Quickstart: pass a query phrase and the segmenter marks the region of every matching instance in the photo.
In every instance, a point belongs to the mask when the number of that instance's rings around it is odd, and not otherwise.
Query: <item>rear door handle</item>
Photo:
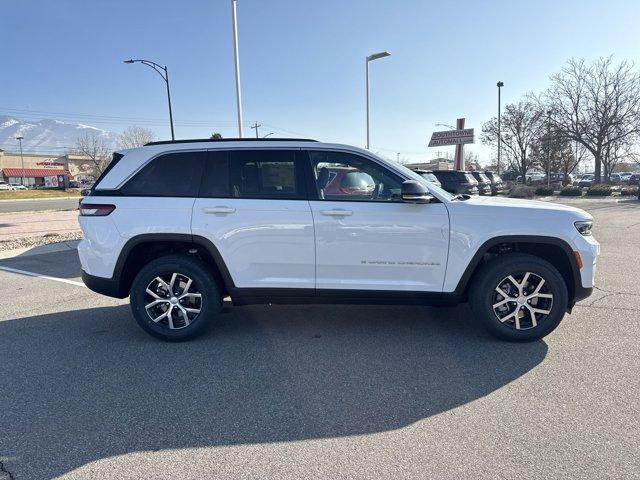
[[[344,210],[340,209],[336,209],[332,210],[322,210],[319,212],[323,215],[328,216],[342,217],[340,216],[351,216],[353,213],[353,211]]]
[[[235,208],[223,206],[217,206],[213,207],[204,207],[202,211],[206,214],[230,214],[235,212],[236,210]]]

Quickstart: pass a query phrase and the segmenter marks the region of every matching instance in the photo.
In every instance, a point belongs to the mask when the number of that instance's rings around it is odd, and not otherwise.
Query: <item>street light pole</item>
[[[391,55],[388,51],[378,52],[379,53],[372,54],[366,57],[366,122],[366,149],[369,149],[370,145],[370,117],[369,106],[370,102],[369,97],[369,62],[375,60],[386,57]]]
[[[231,0],[233,34],[235,70],[236,90],[237,113],[238,129],[239,138],[243,137],[241,92],[240,75],[239,53],[237,27],[237,0]]]
[[[130,64],[137,63],[141,63],[151,68],[157,72],[162,78],[166,84],[168,104],[171,134],[172,140],[175,140],[171,100],[169,83],[168,70],[166,66],[162,66],[152,61],[144,59],[130,59],[125,61],[122,63]]]
[[[497,164],[497,174],[500,175],[500,171],[501,149],[501,88],[505,84],[501,81],[497,81],[498,93],[498,141]]]
[[[24,163],[23,154],[22,141],[24,138],[23,136],[19,136],[15,138],[19,141],[20,148],[21,164],[22,168],[21,183],[24,187],[25,182],[24,171]]]

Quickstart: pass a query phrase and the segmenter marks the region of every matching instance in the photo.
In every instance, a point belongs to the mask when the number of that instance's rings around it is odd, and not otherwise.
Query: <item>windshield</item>
[[[432,173],[422,173],[421,176],[430,182],[438,182],[437,177]]]
[[[405,175],[412,180],[416,180],[427,186],[430,190],[434,192],[443,198],[449,200],[453,200],[454,196],[440,187],[435,184],[428,181],[420,175],[399,163],[394,163],[395,167],[399,170]],[[382,161],[387,162],[382,159]]]

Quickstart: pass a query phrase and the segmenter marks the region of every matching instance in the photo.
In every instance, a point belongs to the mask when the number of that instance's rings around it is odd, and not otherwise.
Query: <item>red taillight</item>
[[[79,208],[80,216],[106,216],[110,214],[116,208],[115,205],[109,204],[89,204],[81,203]]]

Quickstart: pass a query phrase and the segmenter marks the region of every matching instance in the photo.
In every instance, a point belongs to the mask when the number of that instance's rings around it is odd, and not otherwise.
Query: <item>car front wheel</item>
[[[215,279],[203,264],[196,259],[185,255],[169,255],[153,260],[140,270],[133,282],[130,295],[131,308],[136,321],[147,333],[166,341],[182,341],[191,339],[201,334],[210,322],[220,311],[222,304],[222,297],[217,287]]]
[[[532,255],[516,253],[498,256],[483,266],[471,287],[470,298],[471,307],[479,321],[494,335],[504,340],[522,342],[537,340],[547,335],[555,329],[563,318],[568,304],[568,295],[565,281],[556,268],[544,259]]]

